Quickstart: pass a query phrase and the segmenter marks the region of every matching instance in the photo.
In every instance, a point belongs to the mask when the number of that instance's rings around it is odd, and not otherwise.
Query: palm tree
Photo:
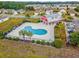
[[[20,30],[22,31],[19,31],[19,35],[22,35],[24,40],[25,40],[25,35],[26,35],[24,30]]]
[[[20,30],[22,31],[19,31],[19,35],[22,35],[25,41],[25,36],[28,36],[31,40],[32,34],[33,36],[32,32],[24,30]]]
[[[33,34],[31,33],[33,32],[27,31],[25,32],[26,36],[28,36],[30,39],[30,41]]]

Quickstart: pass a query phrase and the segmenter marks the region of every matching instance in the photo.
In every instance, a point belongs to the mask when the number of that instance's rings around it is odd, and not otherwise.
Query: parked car
[[[74,24],[71,22],[67,22],[66,25],[67,25],[67,29],[68,33],[74,32],[75,30]]]
[[[68,22],[66,23],[67,27],[73,27],[74,29],[74,25],[76,25],[71,22]]]

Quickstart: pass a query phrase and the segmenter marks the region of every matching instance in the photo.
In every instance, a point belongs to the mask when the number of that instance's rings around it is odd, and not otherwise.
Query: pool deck
[[[23,39],[23,37],[19,35],[19,31],[21,30],[26,26],[32,26],[32,28],[37,29],[43,29],[47,30],[47,34],[43,35],[35,35],[35,33],[32,37],[32,41],[34,39],[38,40],[36,39],[40,40],[41,38],[41,40],[52,41],[54,40],[54,24],[52,25],[46,25],[42,23],[29,23],[27,22],[18,27],[14,30],[12,30],[9,34],[8,32],[7,37],[20,37],[18,38]],[[25,39],[28,40],[30,39]],[[27,37],[27,36],[26,35],[26,37]]]

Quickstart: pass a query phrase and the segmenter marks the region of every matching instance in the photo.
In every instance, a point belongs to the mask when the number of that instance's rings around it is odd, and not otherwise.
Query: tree
[[[3,8],[3,5],[1,1],[0,4],[0,9]]]
[[[79,6],[77,6],[74,10],[78,12],[79,12]]]
[[[36,43],[39,44],[42,42],[39,40],[37,40]]]
[[[79,32],[74,32],[70,34],[70,44],[75,46],[79,45]]]
[[[25,30],[21,30],[20,32],[19,30],[19,35],[22,35],[25,41],[25,36],[28,36],[31,40],[32,34],[33,36],[32,32],[27,31]]]
[[[41,44],[43,45],[46,44],[45,40],[41,40]]]
[[[0,39],[3,39],[4,37],[4,36],[3,32],[0,32]]]
[[[29,18],[30,18],[30,15],[28,14],[24,15]]]
[[[56,39],[55,41],[51,43],[52,45],[53,46],[57,48],[59,48],[63,47],[63,41],[60,39]]]
[[[22,30],[20,32],[19,30],[19,35],[22,35],[24,40],[25,40],[25,37],[26,33],[25,32],[27,31]]]
[[[20,2],[16,3],[18,2],[0,2],[0,8],[9,9],[24,9],[25,5],[24,3]]]
[[[34,11],[35,10],[34,7],[30,6],[25,8],[27,12],[28,11],[31,10],[29,11]]]
[[[32,32],[28,31],[25,31],[25,35],[29,37],[31,41],[32,34],[33,36]]]

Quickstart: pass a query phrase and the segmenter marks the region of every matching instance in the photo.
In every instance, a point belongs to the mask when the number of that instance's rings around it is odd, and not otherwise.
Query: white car
[[[76,25],[71,22],[68,22],[66,23],[67,27],[67,31],[70,32],[76,31],[75,30],[74,25]]]

